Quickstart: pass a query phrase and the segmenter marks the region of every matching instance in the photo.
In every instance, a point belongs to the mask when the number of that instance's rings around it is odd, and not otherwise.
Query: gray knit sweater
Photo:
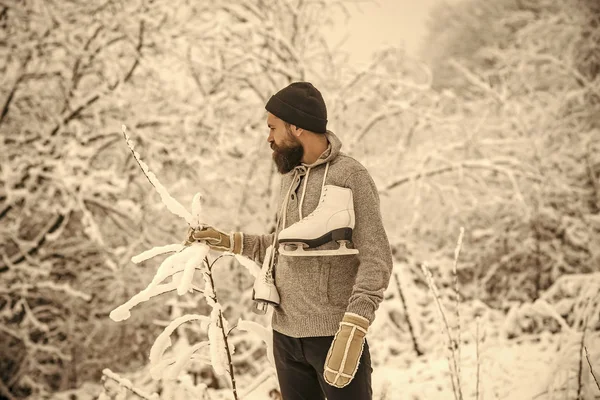
[[[345,312],[352,312],[365,317],[371,322],[388,285],[392,268],[392,257],[389,242],[382,223],[378,191],[368,171],[356,160],[340,152],[342,143],[331,131],[327,131],[328,148],[315,163],[310,165],[302,164],[282,177],[278,215],[282,215],[282,205],[287,205],[285,228],[300,220],[299,207],[305,180],[308,173],[302,209],[302,216],[307,216],[317,207],[320,198],[326,162],[330,162],[325,184],[350,188],[353,193],[355,216],[355,226],[352,240],[354,247],[359,250],[359,255],[294,257],[278,255],[275,267],[275,283],[280,296],[280,304],[273,313],[272,324],[273,329],[288,336],[299,337],[331,336],[335,334]],[[244,234],[242,254],[262,264],[268,246],[272,244],[275,234],[263,235]],[[338,243],[327,243],[317,249],[334,249],[338,247]],[[291,194],[288,200],[284,199],[291,185]],[[284,227],[280,226],[278,232]]]

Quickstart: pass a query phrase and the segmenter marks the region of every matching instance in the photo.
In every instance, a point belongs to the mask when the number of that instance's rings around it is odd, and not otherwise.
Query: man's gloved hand
[[[213,250],[224,252],[231,252],[235,254],[241,254],[243,243],[243,234],[240,232],[226,233],[212,227],[206,225],[199,228],[189,228],[188,230],[185,245],[190,244],[196,241],[203,241]]]
[[[369,325],[369,321],[363,317],[353,313],[346,312],[342,320],[328,352],[324,367],[324,378],[327,383],[338,388],[342,388],[350,383],[356,373],[363,350],[364,342]]]

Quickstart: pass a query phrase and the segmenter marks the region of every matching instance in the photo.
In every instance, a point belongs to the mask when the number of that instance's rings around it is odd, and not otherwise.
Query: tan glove
[[[200,241],[204,242],[212,249],[218,251],[225,252],[227,251],[236,254],[241,254],[243,245],[243,234],[240,232],[226,233],[212,227],[206,225],[199,228],[189,228],[185,244],[187,245],[192,243],[195,241]]]
[[[343,388],[351,382],[358,368],[359,362],[363,351],[364,341],[369,325],[369,321],[363,317],[353,313],[346,312],[342,320],[328,352],[325,363],[323,376],[326,382],[331,385],[339,388]]]

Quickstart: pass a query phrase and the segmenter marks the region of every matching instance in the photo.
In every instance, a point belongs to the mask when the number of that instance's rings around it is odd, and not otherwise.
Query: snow
[[[128,319],[131,315],[130,310],[137,305],[143,302],[147,301],[151,298],[174,290],[177,286],[176,284],[171,282],[146,289],[133,296],[130,300],[110,312],[109,317],[116,322],[122,321]]]
[[[168,369],[168,373],[164,377],[164,379],[177,379],[182,373],[191,360],[194,353],[200,349],[206,347],[210,345],[210,341],[202,341],[191,346],[185,350],[181,350],[176,353],[176,359],[174,364]],[[188,376],[184,373],[183,376]]]
[[[151,282],[150,286],[156,285],[161,282],[166,278],[173,275],[177,271],[181,270],[181,265],[185,265],[186,259],[189,257],[188,248],[183,248],[178,252],[167,257],[159,266]]]
[[[259,337],[265,344],[267,348],[267,358],[270,364],[275,368],[275,363],[273,353],[273,332],[270,327],[266,327],[254,321],[244,320],[240,318],[237,324],[237,329],[245,331],[250,332]]]
[[[191,227],[194,222],[194,219],[190,213],[176,200],[170,195],[166,189],[160,182],[154,173],[150,171],[148,165],[142,161],[139,153],[135,151],[134,144],[130,139],[126,131],[127,129],[125,125],[122,125],[122,131],[128,146],[145,174],[148,178],[160,196],[162,202],[170,212],[184,219]]]
[[[147,260],[166,253],[174,252],[178,252],[184,248],[184,245],[180,244],[169,244],[171,245],[158,246],[154,247],[139,254],[133,257],[132,257],[131,261],[136,264],[138,264]]]
[[[234,256],[239,263],[246,268],[251,275],[255,278],[259,277],[260,271],[260,267],[257,263],[250,259],[242,255],[236,254]]]
[[[177,288],[177,292],[180,296],[185,294],[186,292],[191,291],[191,287],[194,275],[195,270],[200,268],[202,264],[204,258],[208,253],[210,249],[207,245],[200,243],[193,243],[190,248],[196,250],[194,249],[198,249],[197,251],[193,252],[189,259],[185,263],[184,270],[181,279]]]
[[[226,374],[229,369],[229,363],[226,349],[220,322],[219,317],[221,313],[221,305],[213,302],[213,308],[210,316],[211,322],[208,329],[208,333],[210,344],[211,365],[212,365],[216,374],[222,376]],[[225,318],[222,317],[224,330],[228,333],[228,327]],[[234,352],[233,347],[230,343],[229,347],[232,355]]]
[[[117,322],[130,318],[130,310],[141,303],[147,301],[151,298],[170,291],[175,288],[180,296],[191,290],[195,270],[201,268],[203,259],[209,253],[209,247],[202,243],[193,243],[192,245],[184,247],[183,249],[164,260],[159,267],[152,281],[148,286],[122,305],[111,311],[110,318]],[[173,281],[169,283],[160,285],[159,283],[170,276],[173,276]],[[155,248],[148,251],[151,253],[162,254]],[[163,246],[163,249],[168,247],[173,245]],[[182,276],[178,275],[183,271]]]
[[[107,368],[105,368],[102,372],[105,377],[112,382],[108,384],[117,383],[119,386],[113,386],[113,391],[117,391],[115,399],[121,399],[125,400],[127,395],[127,389],[133,391],[139,397],[144,398],[148,400],[159,400],[159,397],[157,393],[150,394],[146,392],[135,387],[131,381],[131,380],[122,377]]]
[[[562,354],[555,351],[561,347],[557,336],[548,334],[533,337],[529,340],[521,341],[496,339],[480,344],[479,357],[480,373],[479,384],[480,398],[530,400],[539,395],[541,399],[551,398],[543,395],[553,380],[567,367],[564,363],[566,353],[570,354],[571,363],[577,361],[577,349],[566,347]],[[443,348],[431,349],[424,356],[418,357],[405,346],[405,351],[382,362],[381,354],[375,349],[380,348],[399,347],[379,342],[372,352],[374,373],[372,377],[374,393],[374,399],[382,398],[383,393],[387,393],[387,399],[452,399],[453,397],[445,352]],[[476,347],[474,343],[461,345],[461,383],[465,399],[474,399],[477,381],[477,362]],[[382,338],[378,336],[376,341],[387,342],[397,342],[401,338],[395,337]],[[571,364],[571,371],[576,371],[575,366]],[[591,391],[591,383],[586,388]],[[401,393],[403,397],[395,397]],[[576,382],[571,384],[576,388]]]
[[[204,315],[188,314],[172,320],[169,324],[157,338],[154,343],[150,351],[149,359],[151,364],[155,364],[161,359],[164,352],[167,348],[171,346],[171,342],[170,337],[174,330],[178,328],[181,324],[192,321],[202,321],[202,327],[206,327],[210,321],[208,317]]]

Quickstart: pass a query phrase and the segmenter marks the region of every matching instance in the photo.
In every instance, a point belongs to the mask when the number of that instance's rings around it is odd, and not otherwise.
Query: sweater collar
[[[311,164],[307,164],[303,163],[302,164],[294,168],[304,172],[307,168],[312,168],[317,166],[331,161],[339,155],[342,144],[339,138],[331,131],[327,130],[325,134],[327,138],[328,142],[328,146],[326,150],[322,153],[316,161]]]

